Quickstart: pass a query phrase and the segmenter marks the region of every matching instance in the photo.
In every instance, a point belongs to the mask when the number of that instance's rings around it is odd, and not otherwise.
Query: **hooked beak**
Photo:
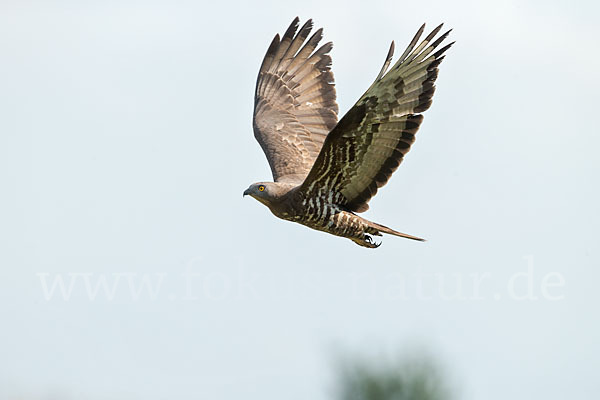
[[[245,196],[250,194],[250,189],[246,189],[243,193],[243,197],[245,197]]]

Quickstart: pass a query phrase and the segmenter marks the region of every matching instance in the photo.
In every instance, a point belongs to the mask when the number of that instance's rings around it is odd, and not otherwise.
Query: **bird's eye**
[[[264,185],[260,185],[258,188],[259,191],[262,192],[265,190],[265,186]]]

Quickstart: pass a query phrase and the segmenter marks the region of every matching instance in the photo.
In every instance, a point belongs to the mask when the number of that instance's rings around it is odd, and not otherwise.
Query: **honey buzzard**
[[[404,52],[390,69],[394,48],[392,43],[382,68],[374,82],[351,109],[337,122],[338,108],[329,52],[332,48],[331,41],[316,49],[322,37],[322,29],[318,30],[306,41],[314,25],[310,19],[299,29],[299,19],[295,18],[283,36],[276,35],[268,49],[259,71],[256,87],[253,125],[255,137],[260,144],[270,164],[274,181],[254,183],[244,192],[268,207],[275,216],[335,235],[348,238],[363,247],[374,248],[380,246],[373,241],[372,235],[380,236],[384,233],[416,240],[424,240],[364,219],[357,214],[367,210],[369,201],[389,179],[410,149],[423,118],[422,113],[430,107],[440,64],[444,53],[454,42],[434,51],[448,35],[450,30],[435,38],[443,26],[438,26],[419,43],[425,24],[420,28]]]

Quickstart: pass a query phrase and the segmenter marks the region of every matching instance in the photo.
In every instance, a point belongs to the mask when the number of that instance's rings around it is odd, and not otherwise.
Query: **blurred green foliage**
[[[341,364],[338,380],[338,400],[448,400],[452,398],[440,368],[427,356],[413,356],[393,361],[385,360],[368,360],[357,358],[350,360],[346,359]]]

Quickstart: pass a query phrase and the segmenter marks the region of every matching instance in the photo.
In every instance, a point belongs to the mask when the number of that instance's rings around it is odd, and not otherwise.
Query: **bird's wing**
[[[385,185],[410,148],[423,118],[421,113],[430,107],[435,88],[434,83],[438,74],[438,66],[444,57],[443,54],[453,43],[447,45],[434,53],[434,49],[446,38],[450,30],[433,41],[443,25],[440,25],[417,46],[424,29],[424,24],[419,30],[405,51],[391,69],[386,73],[393,51],[393,42],[382,70],[373,84],[340,121],[327,137],[322,149],[310,172],[299,190],[307,196],[322,196],[355,212],[361,212],[368,209],[368,202],[381,186]]]
[[[338,108],[329,52],[332,48],[332,42],[325,44],[315,51],[322,37],[322,29],[317,30],[304,44],[314,24],[309,19],[297,33],[299,19],[296,17],[281,39],[277,34],[268,49],[260,69],[256,84],[254,116],[253,124],[255,137],[260,144],[269,162],[275,181],[296,182],[300,184],[308,173],[319,153],[327,135],[336,124]]]

